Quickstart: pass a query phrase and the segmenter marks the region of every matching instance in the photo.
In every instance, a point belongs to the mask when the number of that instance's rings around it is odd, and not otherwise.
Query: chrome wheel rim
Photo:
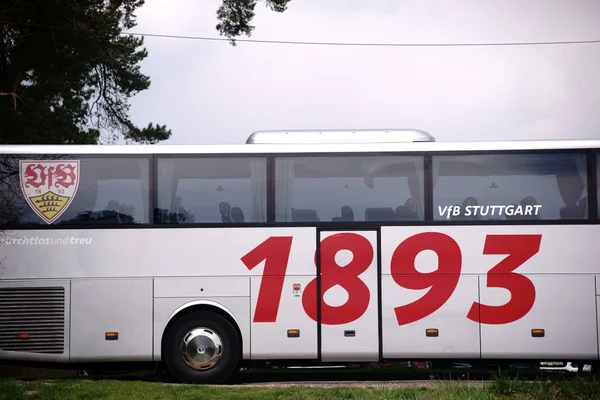
[[[198,370],[204,370],[213,368],[221,359],[223,350],[223,345],[220,336],[212,330],[203,327],[190,330],[183,338],[180,345],[180,351],[187,365],[192,368]]]

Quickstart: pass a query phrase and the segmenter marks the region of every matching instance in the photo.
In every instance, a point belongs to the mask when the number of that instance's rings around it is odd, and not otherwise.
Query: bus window
[[[212,223],[241,223],[266,222],[267,193],[266,184],[267,175],[266,168],[266,158],[217,157],[203,157],[162,157],[158,159],[156,175],[157,202],[154,214],[156,223],[167,224]]]
[[[97,224],[138,224],[149,223],[149,157],[106,157],[71,155],[23,156],[5,155],[0,157],[0,222],[3,226],[26,227],[34,227],[38,225]]]
[[[275,164],[275,210],[277,222],[318,222],[379,221],[423,221],[424,193],[423,173],[424,169],[424,157],[402,156],[346,156],[324,157],[282,157],[277,158]]]
[[[586,155],[576,153],[530,154],[495,154],[436,156],[432,156],[434,219],[439,221],[452,220],[579,220],[587,218],[587,184]]]

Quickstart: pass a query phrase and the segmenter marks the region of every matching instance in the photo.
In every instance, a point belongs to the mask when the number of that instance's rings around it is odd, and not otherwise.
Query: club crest
[[[80,164],[78,160],[55,160],[47,161],[33,160],[29,161],[21,160],[19,166],[20,187],[30,207],[48,224],[52,223],[64,213],[71,203],[77,192],[79,181],[79,170]]]

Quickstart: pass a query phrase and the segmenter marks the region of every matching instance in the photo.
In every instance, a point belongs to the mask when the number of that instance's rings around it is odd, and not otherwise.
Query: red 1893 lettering
[[[484,247],[484,254],[508,254],[508,256],[488,272],[487,287],[507,289],[511,294],[511,300],[503,306],[491,306],[474,302],[467,316],[470,320],[487,324],[504,324],[516,321],[526,315],[533,306],[536,294],[535,286],[527,277],[513,272],[524,263],[538,252],[541,244],[541,235],[487,235]]]
[[[401,242],[392,255],[390,268],[393,279],[399,286],[411,290],[430,290],[422,297],[412,303],[394,308],[398,325],[409,324],[433,314],[447,302],[457,287],[462,266],[462,257],[459,245],[449,235],[433,232],[427,232],[414,235]],[[371,243],[363,235],[352,233],[342,233],[326,237],[321,244],[321,297],[322,309],[321,322],[325,324],[341,324],[357,321],[368,308],[370,301],[370,288],[358,277],[368,269],[374,259],[374,250]],[[508,254],[506,258],[488,272],[486,287],[507,289],[511,294],[511,301],[501,306],[491,306],[474,302],[466,316],[473,321],[486,324],[506,324],[520,319],[530,311],[535,301],[535,286],[528,278],[514,271],[537,253],[541,243],[541,235],[487,235],[483,254]],[[265,264],[253,322],[275,322],[278,311],[292,243],[292,237],[270,237],[243,257],[242,261],[250,271],[264,260]],[[315,277],[307,286],[302,297],[303,308],[310,318],[317,321],[317,281]],[[415,269],[415,260],[418,254],[426,250],[433,250],[439,258],[437,271],[423,274]],[[348,293],[349,297],[345,304],[338,307],[330,306],[323,301],[323,295],[336,284],[342,286]],[[352,261],[344,268],[336,263],[335,256],[341,250],[350,250],[353,255]]]
[[[421,298],[409,304],[394,308],[398,325],[408,324],[426,317],[439,309],[450,297],[458,284],[461,268],[461,253],[459,245],[450,237],[441,233],[429,232],[415,235],[405,240],[396,248],[391,260],[391,271],[393,279],[399,286],[412,290],[421,290],[429,288],[428,292]],[[415,263],[416,256],[424,250],[433,250],[438,256],[438,269],[430,273],[422,273],[416,270]]]
[[[244,256],[241,260],[250,271],[265,259],[265,265],[261,281],[254,318],[252,322],[275,322],[277,317],[280,301],[292,243],[292,237],[270,237]]]
[[[368,287],[358,276],[368,269],[374,259],[374,251],[371,243],[362,235],[351,233],[341,233],[329,236],[321,242],[321,257],[320,261],[321,271],[321,305],[322,314],[321,323],[333,325],[349,323],[360,318],[368,308],[370,300],[370,292]],[[308,316],[317,321],[317,286],[317,282],[314,278],[307,286],[302,296],[303,307]],[[327,290],[337,285],[345,289],[349,296],[347,302],[337,307],[330,306],[322,299]],[[352,252],[353,257],[351,262],[345,266],[339,266],[336,262],[335,257],[338,252],[345,249]]]

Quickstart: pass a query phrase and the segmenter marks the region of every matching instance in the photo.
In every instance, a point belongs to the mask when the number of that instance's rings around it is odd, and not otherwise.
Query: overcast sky
[[[600,44],[500,47],[344,47],[241,43],[234,47],[227,42],[184,40],[147,37],[145,44],[150,56],[142,63],[142,71],[151,77],[151,88],[132,99],[132,119],[141,126],[151,122],[165,124],[173,130],[173,138],[164,143],[193,144],[243,143],[253,131],[272,129],[418,128],[428,131],[439,141],[558,138],[600,138]],[[281,14],[273,12],[258,2],[253,39],[304,41],[433,43],[591,40],[600,39],[600,0],[452,0],[292,0],[287,11]],[[221,0],[148,0],[138,12],[137,32],[217,37],[215,13]]]

